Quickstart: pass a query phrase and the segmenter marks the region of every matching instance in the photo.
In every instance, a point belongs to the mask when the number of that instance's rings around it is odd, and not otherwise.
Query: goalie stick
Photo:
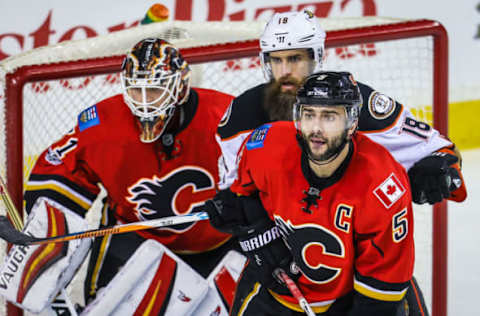
[[[308,302],[303,295],[293,280],[289,277],[287,273],[281,269],[276,269],[275,272],[276,277],[285,283],[285,284],[291,293],[297,300],[300,306],[307,316],[314,316],[316,315],[313,311]]]
[[[137,222],[117,225],[109,227],[80,232],[76,232],[64,235],[39,238],[26,234],[15,229],[5,216],[0,216],[0,238],[12,244],[25,245],[36,245],[57,242],[63,242],[75,239],[96,237],[111,234],[116,234],[148,229],[157,228],[185,223],[194,222],[208,219],[208,214],[205,212],[197,212],[190,214],[166,217],[157,219]]]
[[[23,222],[21,217],[19,213],[13,203],[8,193],[6,185],[1,176],[0,178],[0,195],[3,201],[6,208],[6,211],[12,222],[14,226],[17,230],[21,230],[23,227]]]

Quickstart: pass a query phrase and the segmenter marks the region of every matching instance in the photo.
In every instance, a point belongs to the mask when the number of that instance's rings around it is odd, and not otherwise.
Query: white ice
[[[478,304],[480,283],[480,149],[474,150],[462,151],[463,161],[463,173],[465,182],[467,186],[468,196],[466,201],[462,203],[458,203],[450,202],[448,213],[448,315],[453,316],[461,316],[480,315],[480,308]]]

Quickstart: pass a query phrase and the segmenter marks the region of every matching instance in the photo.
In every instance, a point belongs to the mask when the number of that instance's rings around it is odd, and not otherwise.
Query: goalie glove
[[[433,204],[441,201],[445,198],[457,201],[463,201],[466,196],[463,180],[458,162],[458,158],[453,150],[445,148],[430,155],[420,160],[411,167],[408,172],[411,185],[412,197],[413,202],[420,204],[428,203]]]

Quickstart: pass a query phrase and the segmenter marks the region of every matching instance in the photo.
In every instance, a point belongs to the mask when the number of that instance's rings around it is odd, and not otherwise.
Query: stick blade
[[[20,245],[28,245],[36,239],[19,231],[14,228],[9,220],[6,216],[0,216],[0,238],[1,238],[10,243]]]

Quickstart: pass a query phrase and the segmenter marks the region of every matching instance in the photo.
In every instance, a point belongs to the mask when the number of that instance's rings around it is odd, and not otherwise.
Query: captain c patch
[[[97,111],[96,105],[94,105],[90,107],[81,112],[78,116],[78,122],[79,130],[82,131],[88,128],[99,124],[100,122]]]
[[[370,113],[374,118],[379,120],[384,119],[390,116],[394,112],[395,106],[395,101],[391,98],[384,94],[374,91],[370,96],[368,102],[368,109]]]

